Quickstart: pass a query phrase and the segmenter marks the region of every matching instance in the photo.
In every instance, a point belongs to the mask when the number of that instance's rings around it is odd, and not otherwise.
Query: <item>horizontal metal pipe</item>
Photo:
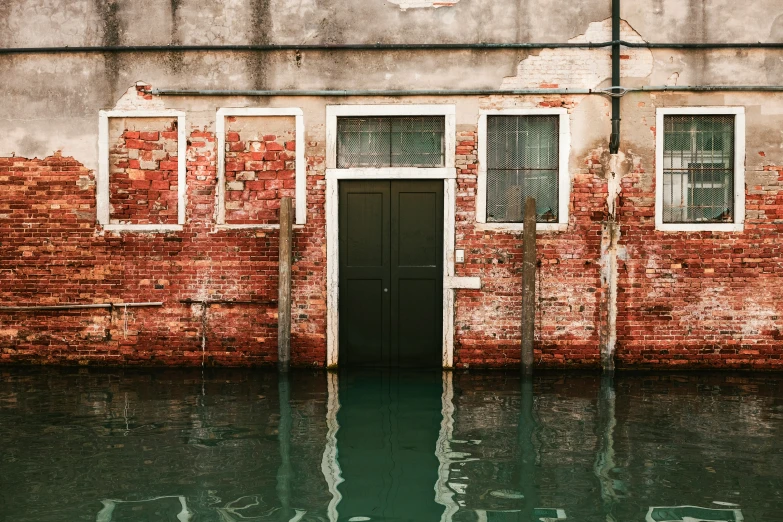
[[[719,43],[663,43],[641,42],[630,42],[621,40],[620,45],[625,47],[634,48],[663,49],[783,49],[783,42],[741,42]]]
[[[178,302],[185,304],[200,304],[204,305],[221,304],[234,304],[257,305],[274,305],[278,302],[273,300],[265,301],[241,300],[203,300],[183,299]]]
[[[163,302],[133,302],[131,303],[101,303],[83,304],[61,305],[26,306],[4,306],[0,307],[0,311],[38,311],[55,310],[78,309],[86,309],[134,307],[163,306]]]
[[[160,89],[154,88],[148,92],[154,95],[210,96],[333,96],[337,97],[344,96],[430,96],[461,95],[536,94],[540,95],[547,94],[607,94],[601,90],[561,88],[553,89],[523,89],[509,90],[487,89],[458,89],[446,90],[436,89],[414,90],[198,90],[176,89]]]
[[[783,92],[783,86],[773,85],[760,85],[756,86],[744,85],[715,85],[713,86],[645,86],[638,88],[629,88],[625,90],[628,92],[657,92],[676,91],[699,92]]]
[[[0,48],[0,55],[7,54],[114,53],[177,52],[266,52],[289,51],[385,51],[408,50],[513,50],[563,48],[583,48],[588,49],[608,47],[616,44],[632,48],[671,49],[783,49],[783,42],[743,42],[721,43],[666,43],[632,42],[621,40],[614,41],[575,43],[570,42],[528,43],[477,42],[473,43],[387,43],[361,44],[264,44],[242,45],[153,45],[30,47]]]
[[[475,43],[443,43],[421,44],[392,43],[388,44],[274,44],[240,45],[160,45],[47,47],[0,48],[0,54],[48,54],[71,53],[103,53],[112,52],[116,53],[153,52],[236,52],[315,51],[382,51],[405,50],[496,50],[566,48],[596,48],[612,46],[612,42],[580,43],[494,43],[479,42]]]
[[[208,90],[162,89],[154,88],[146,92],[157,95],[200,96],[288,96],[312,96],[335,97],[360,96],[464,96],[513,95],[609,95],[613,92],[621,96],[629,92],[654,92],[677,91],[704,92],[735,91],[766,92],[783,92],[783,86],[769,85],[750,86],[746,85],[717,85],[713,86],[646,86],[635,88],[628,88],[617,86],[604,89],[577,89],[565,88],[543,89],[517,89],[511,90],[489,89],[437,89],[415,90]]]

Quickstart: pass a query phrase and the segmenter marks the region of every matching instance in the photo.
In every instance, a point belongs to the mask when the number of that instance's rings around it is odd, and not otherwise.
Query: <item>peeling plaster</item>
[[[626,158],[624,153],[620,152],[610,156],[607,180],[607,218],[602,227],[600,267],[602,286],[605,290],[604,297],[605,301],[602,305],[605,309],[606,320],[601,329],[601,361],[603,370],[609,372],[614,371],[614,357],[616,349],[617,335],[617,329],[616,325],[618,312],[617,298],[618,288],[618,259],[628,259],[627,250],[619,245],[621,234],[620,226],[616,219],[616,206],[622,187],[621,182],[623,175]]]
[[[572,48],[543,49],[539,54],[530,56],[519,62],[516,75],[504,78],[500,88],[505,89],[539,88],[545,86],[551,88],[594,88],[611,79],[611,53],[609,48],[586,49]],[[652,53],[649,49],[623,48],[621,58],[621,75],[624,79],[633,78],[646,78],[652,74],[654,61]],[[612,33],[611,18],[602,21],[590,23],[585,33],[569,40],[570,43],[610,42]],[[644,43],[644,39],[626,21],[621,21],[621,39],[631,42]]]
[[[152,87],[145,82],[139,81],[133,86],[127,89],[114,106],[114,110],[161,110],[166,108],[163,100],[159,97],[154,97],[147,99],[139,93],[138,88],[143,87],[146,89]]]
[[[24,120],[20,125],[5,127],[0,138],[0,157],[45,158],[54,154],[59,153],[63,156],[78,158],[85,167],[93,171],[97,169],[97,148],[96,143],[90,134],[71,134],[61,127],[63,121],[37,122],[35,126],[30,120]],[[97,117],[81,120],[81,124],[88,128],[92,125],[97,125]],[[69,119],[67,124],[71,125],[80,121],[76,119]],[[36,136],[50,136],[46,141],[40,140]]]

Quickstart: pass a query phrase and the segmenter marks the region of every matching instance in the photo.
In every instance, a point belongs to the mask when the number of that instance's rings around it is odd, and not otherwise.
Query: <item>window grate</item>
[[[341,117],[337,119],[337,168],[372,167],[441,167],[445,165],[444,145],[445,129],[445,118],[441,116],[411,116],[397,117],[384,116],[380,117]]]
[[[734,115],[669,116],[664,118],[663,185],[663,222],[671,223],[732,222],[734,218]]]
[[[522,222],[524,214],[524,205],[527,197],[535,197],[537,222],[557,222],[559,218],[558,212],[559,190],[559,116],[522,116],[500,115],[487,117],[487,222]]]

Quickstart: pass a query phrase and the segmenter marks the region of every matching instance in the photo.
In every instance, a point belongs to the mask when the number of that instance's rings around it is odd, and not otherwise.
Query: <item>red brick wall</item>
[[[625,178],[619,210],[622,233],[621,242],[627,250],[627,258],[619,263],[617,366],[622,367],[696,367],[783,368],[783,225],[780,221],[783,210],[783,167],[764,167],[772,176],[770,186],[748,187],[746,191],[746,221],[743,233],[661,232],[654,229],[654,184],[648,187],[639,181],[644,168],[638,164],[631,174]]]
[[[95,223],[95,175],[72,158],[54,156],[44,159],[0,158],[0,195],[0,303],[16,305],[163,301],[163,307],[98,309],[37,312],[0,312],[0,357],[3,361],[150,364],[202,364],[240,365],[273,364],[277,358],[277,230],[228,230],[214,228],[216,155],[216,140],[212,133],[195,130],[188,137],[187,170],[188,192],[187,224],[180,233],[103,232]],[[294,243],[294,269],[292,363],[298,365],[324,365],[325,289],[323,254],[324,219],[316,216],[306,226],[297,228]],[[207,307],[180,302],[187,299],[254,301],[250,304],[215,304]],[[308,190],[313,191],[317,177],[308,180]]]
[[[157,119],[138,118],[113,120],[112,125],[124,124],[122,130],[109,137],[113,144],[109,155],[110,171],[109,182],[110,222],[129,224],[176,224],[178,211],[177,206],[178,191],[177,152],[177,121]]]
[[[539,367],[595,367],[600,365],[599,333],[602,316],[601,302],[605,299],[600,276],[601,223],[606,211],[606,184],[600,158],[592,154],[583,160],[583,166],[573,176],[568,230],[564,232],[541,232],[537,239],[539,266],[536,283],[538,299],[536,317],[535,362]],[[477,180],[477,137],[475,129],[468,129],[463,126],[457,137],[458,170],[456,219],[457,223],[456,248],[465,250],[465,264],[456,264],[456,276],[479,276],[483,282],[480,290],[456,290],[455,367],[518,366],[520,361],[521,325],[522,233],[483,230],[475,225],[475,199]]]
[[[164,162],[187,161],[187,223],[180,233],[107,232],[95,225],[95,175],[74,159],[55,155],[44,159],[0,158],[0,303],[13,305],[163,301],[162,308],[0,313],[0,356],[4,361],[169,364],[267,365],[276,361],[277,231],[265,229],[228,229],[215,226],[217,138],[209,130],[189,130],[186,158],[176,158],[164,143],[163,149],[128,148],[130,140],[159,144],[171,127],[145,141],[121,130],[114,163],[122,162],[121,151],[167,150],[170,156],[149,172],[176,171],[175,165],[162,166]],[[654,164],[637,157],[624,177],[616,214],[620,224],[616,361],[619,367],[733,367],[780,368],[783,351],[783,189],[783,167],[767,165],[756,176],[767,181],[747,186],[748,219],[744,233],[659,233],[654,226],[654,183],[648,183]],[[608,288],[603,272],[602,239],[607,213],[607,154],[599,147],[573,160],[568,229],[564,232],[541,232],[538,237],[539,253],[536,364],[543,367],[599,367],[600,345],[606,341]],[[521,233],[484,230],[475,224],[477,168],[476,126],[459,125],[457,141],[456,247],[465,250],[466,263],[456,265],[456,276],[480,276],[481,290],[456,289],[455,367],[518,365],[521,303]],[[326,357],[325,192],[323,127],[309,131],[306,149],[307,224],[294,229],[292,357],[295,365],[324,365]],[[241,134],[228,136],[229,160],[243,159],[243,169],[227,172],[275,172],[276,182],[288,166],[291,136],[276,133],[274,140],[247,139]],[[187,299],[253,301],[249,304],[187,304]],[[269,153],[268,143],[280,144],[277,158],[255,160],[252,153]],[[236,220],[275,222],[276,214],[248,214]],[[274,203],[294,187],[262,188],[275,191]],[[283,169],[264,169],[264,163],[283,161]],[[248,161],[261,161],[261,170],[247,169]],[[133,172],[129,156],[127,167],[114,166],[125,173]],[[141,216],[149,206],[132,209]],[[236,192],[252,194],[253,186]]]

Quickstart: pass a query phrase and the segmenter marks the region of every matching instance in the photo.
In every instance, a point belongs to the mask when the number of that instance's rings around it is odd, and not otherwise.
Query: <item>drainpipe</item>
[[[609,173],[607,181],[607,218],[603,226],[601,245],[602,285],[605,290],[605,321],[601,334],[601,364],[603,372],[611,374],[614,370],[614,355],[616,344],[617,298],[618,276],[617,262],[620,227],[616,220],[616,206],[621,186],[620,176],[622,157],[619,152],[621,95],[623,91],[621,87],[620,68],[620,0],[612,0],[612,38],[614,42],[612,49],[612,119],[611,123]]]
[[[620,70],[620,0],[612,0],[612,94],[618,94],[614,91],[621,85]],[[619,95],[612,98],[612,127],[610,141],[610,154],[617,154],[619,149],[620,131],[620,107],[621,99]]]

